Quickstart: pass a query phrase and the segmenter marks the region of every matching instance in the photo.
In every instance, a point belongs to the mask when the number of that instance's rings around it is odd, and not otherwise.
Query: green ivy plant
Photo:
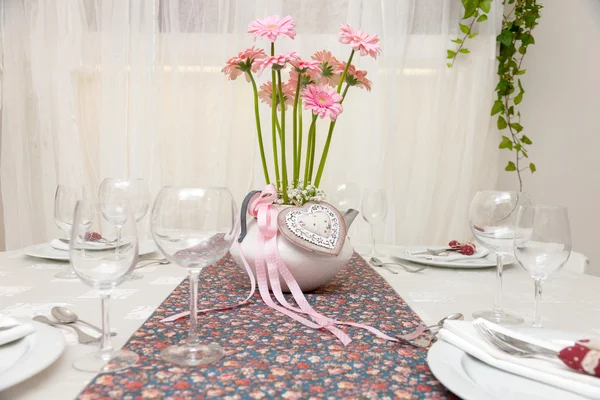
[[[534,163],[529,162],[528,146],[532,144],[532,140],[524,134],[519,107],[525,93],[520,77],[527,72],[521,67],[529,46],[536,43],[531,31],[538,25],[542,7],[539,0],[501,0],[505,11],[502,21],[502,30],[496,39],[499,46],[497,75],[500,79],[495,89],[497,96],[491,111],[492,116],[497,115],[497,126],[499,130],[508,130],[502,138],[498,148],[516,152],[514,161],[509,161],[504,170],[511,172],[516,172],[519,182],[519,190],[523,190],[522,172],[529,170],[533,173],[537,170]],[[460,54],[469,54],[469,50],[465,45],[468,40],[473,38],[478,34],[473,32],[474,24],[486,21],[491,8],[492,0],[461,0],[465,12],[462,21],[459,25],[462,35],[451,41],[458,46],[453,50],[447,50],[448,67],[452,67]]]

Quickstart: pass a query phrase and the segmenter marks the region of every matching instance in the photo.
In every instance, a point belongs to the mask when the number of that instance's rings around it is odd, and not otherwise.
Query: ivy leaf
[[[517,152],[521,151],[522,147],[522,145],[518,144],[517,143],[514,147],[514,148]]]
[[[520,103],[522,100],[523,96],[523,92],[520,93],[516,96],[515,97],[513,100],[515,105],[521,104]]]
[[[533,36],[529,33],[522,36],[521,41],[523,46],[527,46],[531,44],[535,44],[535,40]]]
[[[479,5],[482,11],[486,13],[489,13],[491,9],[491,6],[492,0],[481,0],[480,4]],[[480,22],[479,20],[478,22]]]
[[[487,15],[483,14],[477,18],[476,22],[480,23],[486,21],[488,19]],[[488,12],[490,11],[485,11]]]
[[[516,171],[516,165],[511,161],[510,160],[505,168],[505,171]]]
[[[457,44],[462,44],[463,42],[463,40],[459,38],[455,39],[450,41],[453,42]]]
[[[456,52],[452,50],[447,50],[447,58],[450,59],[454,58],[456,56]]]
[[[532,143],[531,139],[529,138],[525,135],[523,135],[520,140],[524,143],[528,145],[531,145]]]
[[[506,128],[507,127],[507,123],[503,116],[501,115],[499,116],[498,117],[497,126],[499,130],[502,130]]]
[[[504,149],[505,148],[511,150],[513,149],[513,142],[506,136],[502,136],[502,140],[499,146],[500,149]]]
[[[450,63],[448,63],[446,64],[448,68],[451,68],[452,66],[452,64]]]
[[[496,100],[494,103],[491,113],[492,116],[504,111],[505,107],[504,104],[501,100]]]
[[[521,93],[525,93],[525,91],[523,87],[520,79],[518,79],[518,86],[520,90]]]
[[[468,38],[471,39],[476,38],[474,37],[478,36],[478,33],[474,32],[476,33],[472,33],[468,35]]]
[[[529,166],[530,169],[532,173],[535,173],[536,171],[536,167],[534,163],[530,163]]]
[[[510,46],[512,43],[513,36],[512,31],[504,29],[501,34],[497,36],[497,41],[501,43],[506,46]]]
[[[469,18],[470,17],[477,11],[477,7],[479,2],[478,0],[461,0],[463,7],[465,11],[463,19]]]
[[[524,75],[526,72],[526,70],[519,70],[515,72],[515,75]]]
[[[470,29],[467,25],[461,24],[459,24],[460,29],[464,34],[468,34],[470,33]]]
[[[523,126],[521,124],[517,123],[512,123],[511,122],[510,127],[518,132],[521,132],[523,130]]]
[[[470,50],[466,48],[463,48],[459,50],[459,52],[465,54],[469,54],[470,52]]]

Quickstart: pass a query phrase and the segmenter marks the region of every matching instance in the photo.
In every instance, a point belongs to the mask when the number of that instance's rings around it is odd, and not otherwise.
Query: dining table
[[[21,251],[0,252],[0,313],[24,320],[40,315],[50,316],[51,308],[57,306],[70,308],[86,321],[96,325],[101,323],[100,301],[98,292],[78,280],[65,280],[54,278],[54,274],[69,265],[64,262],[28,257]],[[414,311],[426,325],[434,324],[444,316],[454,313],[462,313],[469,320],[473,312],[492,305],[494,300],[496,271],[494,267],[469,269],[430,267],[415,273],[410,273],[395,267],[396,275],[385,269],[372,267]],[[578,264],[583,257],[572,257],[563,268],[550,276],[545,285],[541,313],[544,327],[586,333],[593,336],[600,336],[600,277],[584,274]],[[150,266],[136,271],[143,275],[142,279],[126,281],[113,291],[111,303],[110,317],[111,329],[117,334],[113,338],[113,346],[122,347],[128,340],[187,276],[185,269],[172,264]],[[74,333],[69,328],[62,330],[66,343],[66,349],[56,362],[36,375],[1,392],[0,400],[30,399],[35,400],[76,398],[88,384],[94,380],[95,374],[76,370],[72,367],[73,359],[92,351],[98,344],[80,345]],[[533,318],[534,287],[529,273],[517,265],[505,265],[503,276],[503,305],[526,320],[522,326],[530,326]],[[397,246],[380,246],[381,259],[392,260],[388,257],[403,250]],[[224,348],[228,347],[228,337],[219,337],[218,341]],[[354,246],[360,255],[367,252],[367,246]],[[161,258],[157,252],[143,258]],[[199,287],[202,293],[202,274]]]

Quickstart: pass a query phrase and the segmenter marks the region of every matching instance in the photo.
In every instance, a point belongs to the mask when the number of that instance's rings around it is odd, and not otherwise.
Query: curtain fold
[[[388,190],[388,217],[377,233],[379,242],[399,244],[436,243],[468,238],[467,212],[470,199],[477,189],[494,186],[497,174],[497,133],[489,117],[495,82],[495,40],[501,15],[500,2],[495,2],[488,22],[480,25],[479,36],[469,42],[471,54],[461,58],[453,69],[447,69],[445,56],[453,38],[459,36],[460,0],[71,0],[4,0],[1,5],[2,102],[0,176],[7,250],[50,239],[59,233],[53,221],[54,188],[59,184],[86,184],[95,190],[103,178],[118,176],[142,177],[149,181],[154,195],[163,185],[226,185],[240,202],[246,192],[264,184],[255,131],[251,86],[242,78],[230,82],[220,71],[229,57],[254,44],[267,48],[268,42],[256,41],[246,32],[249,21],[272,14],[291,15],[297,23],[297,39],[278,39],[277,52],[296,50],[307,59],[317,50],[330,49],[338,59],[346,61],[350,49],[337,41],[338,26],[343,23],[380,34],[383,53],[377,60],[355,56],[353,64],[367,70],[374,87],[370,93],[353,86],[349,92],[333,138],[321,186],[332,195],[340,183],[355,183],[359,188],[382,187]],[[270,108],[260,105],[267,159],[271,159]],[[359,219],[350,233],[354,241],[368,242],[368,226]],[[318,121],[316,158],[318,162],[327,131],[326,121]],[[147,235],[148,217],[139,228]],[[265,72],[259,83],[271,78]]]

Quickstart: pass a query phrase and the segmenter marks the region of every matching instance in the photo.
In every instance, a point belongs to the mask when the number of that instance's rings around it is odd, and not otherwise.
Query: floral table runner
[[[179,367],[160,360],[159,350],[187,338],[188,320],[168,324],[160,323],[163,318],[188,309],[189,284],[185,279],[129,340],[125,348],[140,354],[140,363],[133,368],[118,373],[98,375],[79,395],[79,399],[104,399],[108,398],[131,399],[147,398],[174,399],[205,398],[254,399],[283,398],[287,399],[324,398],[396,398],[425,399],[456,398],[433,377],[426,362],[426,350],[405,346],[379,339],[366,331],[351,327],[342,327],[354,340],[346,348],[329,332],[308,328],[267,307],[257,294],[251,304],[236,309],[201,315],[199,323],[199,334],[207,343],[218,342],[225,350],[225,356],[214,364],[198,367]],[[357,253],[330,284],[306,295],[313,307],[324,315],[341,320],[366,323],[392,335],[405,334],[415,329],[422,321],[404,301]],[[246,274],[228,257],[201,272],[199,309],[242,300],[247,293],[249,282]]]

